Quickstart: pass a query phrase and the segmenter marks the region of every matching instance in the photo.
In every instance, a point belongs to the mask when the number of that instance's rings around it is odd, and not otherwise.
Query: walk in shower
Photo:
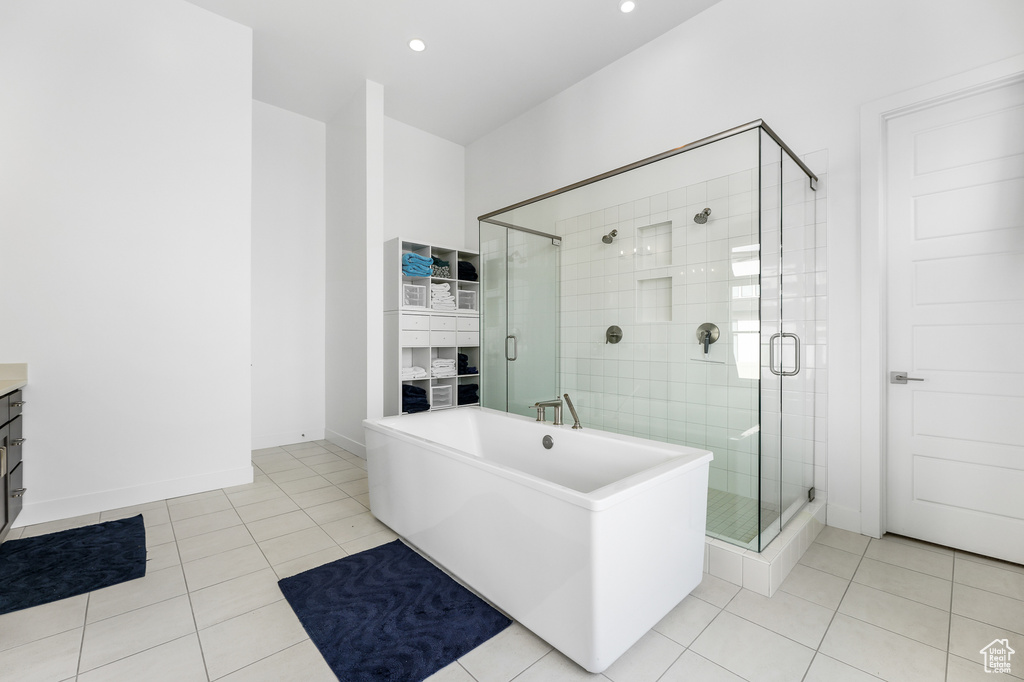
[[[761,552],[814,493],[815,358],[823,356],[823,332],[816,324],[816,269],[815,192],[818,179],[763,121],[755,121],[602,175],[480,217],[482,280],[482,402],[485,407],[534,415],[533,403],[569,393],[584,426],[711,450],[714,454],[709,481],[707,535]]]

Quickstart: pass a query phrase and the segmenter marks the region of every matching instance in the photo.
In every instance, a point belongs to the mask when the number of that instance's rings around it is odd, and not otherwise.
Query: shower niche
[[[762,120],[753,122],[480,217],[480,245],[482,262],[484,406],[523,413],[526,405],[567,392],[572,396],[583,426],[712,450],[706,534],[746,549],[762,552],[813,495],[817,390],[823,390],[824,326],[818,319],[825,254],[816,242],[816,176]],[[613,324],[622,328],[621,343],[605,343],[606,330]],[[719,333],[705,344],[698,331],[710,323]]]

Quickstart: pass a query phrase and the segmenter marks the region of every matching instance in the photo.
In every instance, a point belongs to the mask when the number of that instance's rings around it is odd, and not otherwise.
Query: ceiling
[[[466,145],[709,7],[719,0],[637,0],[637,9],[628,15],[620,12],[616,0],[294,0],[188,0],[197,5],[253,29],[253,96],[258,100],[326,122],[347,103],[367,79],[384,85],[385,115],[460,144]],[[407,45],[416,36],[427,43],[426,51],[415,54]]]

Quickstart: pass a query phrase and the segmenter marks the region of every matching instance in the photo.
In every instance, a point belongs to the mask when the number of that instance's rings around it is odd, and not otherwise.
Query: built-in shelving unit
[[[385,361],[384,413],[389,416],[403,413],[403,386],[410,385],[423,389],[431,409],[459,407],[459,385],[480,384],[480,373],[459,374],[458,354],[467,355],[469,367],[480,368],[480,335],[479,320],[480,282],[459,277],[459,262],[469,263],[478,274],[480,265],[479,255],[473,252],[430,245],[396,238],[384,243]],[[449,263],[449,277],[440,276],[433,270],[431,275],[408,275],[403,272],[403,256],[410,253],[429,259],[438,259]],[[454,309],[439,309],[432,306],[431,285],[446,285],[448,293],[454,298]],[[450,376],[435,376],[433,364],[437,359],[454,361],[455,374]],[[408,378],[402,371],[413,367],[423,368],[427,375],[420,378]],[[467,404],[480,404],[478,400]]]

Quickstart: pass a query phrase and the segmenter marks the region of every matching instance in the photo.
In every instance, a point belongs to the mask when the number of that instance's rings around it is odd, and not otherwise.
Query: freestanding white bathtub
[[[601,673],[699,584],[702,574],[710,452],[586,429],[575,430],[483,408],[460,408],[365,421],[371,509],[375,516],[454,575],[588,671]],[[554,446],[545,450],[541,439],[550,435]]]

